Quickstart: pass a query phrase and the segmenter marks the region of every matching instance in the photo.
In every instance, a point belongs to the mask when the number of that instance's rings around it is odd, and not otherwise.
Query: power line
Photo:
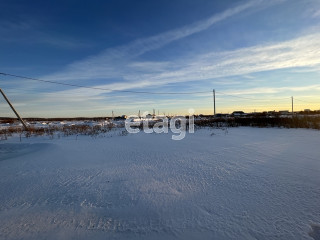
[[[222,92],[218,92],[216,91],[217,94],[221,94],[227,96],[238,98],[252,100],[258,100],[254,98],[243,97],[235,95],[227,94]]]
[[[145,94],[162,95],[160,94],[167,95],[174,95],[181,94],[179,95],[186,94],[184,95],[191,94],[197,94],[210,93],[209,91],[189,92],[159,92],[141,91],[123,90],[119,90],[107,88],[93,87],[75,84],[64,83],[55,81],[46,80],[35,78],[17,75],[6,73],[0,72],[1,75],[31,80],[40,82],[54,84],[67,86],[71,87],[75,87],[82,88],[98,90],[107,91],[111,91],[129,93],[141,94]]]
[[[24,79],[46,83],[60,85],[72,87],[84,88],[89,89],[105,91],[110,91],[128,93],[141,94],[162,95],[182,95],[203,94],[211,94],[211,91],[206,91],[184,92],[160,92],[144,91],[122,90],[107,88],[93,87],[75,84],[64,83],[50,80],[46,80],[37,78],[29,77],[18,75],[7,73],[0,72],[0,75]],[[291,97],[279,98],[267,98],[263,99],[259,98],[253,98],[240,96],[233,94],[227,94],[223,92],[215,92],[219,94],[231,97],[242,99],[258,101],[261,100],[281,100],[288,99]],[[295,100],[308,103],[316,103],[297,99],[295,97]]]

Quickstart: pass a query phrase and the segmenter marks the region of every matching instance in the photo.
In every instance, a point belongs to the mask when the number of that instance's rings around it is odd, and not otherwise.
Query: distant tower
[[[214,109],[214,115],[216,115],[216,107],[215,94],[215,89],[213,89],[213,95]]]
[[[293,96],[291,97],[292,103],[292,117],[294,115],[293,104]]]

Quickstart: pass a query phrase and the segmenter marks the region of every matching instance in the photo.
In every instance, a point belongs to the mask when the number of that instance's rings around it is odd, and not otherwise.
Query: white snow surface
[[[46,137],[34,137],[20,140],[17,136],[0,143],[0,239],[195,239],[319,239],[319,233],[310,233],[314,228],[319,230],[320,218],[320,131],[299,129],[251,128],[230,128],[228,133],[220,130],[204,129],[188,134],[182,141],[173,141],[170,134],[148,134],[142,133],[108,137],[73,136],[50,139]]]

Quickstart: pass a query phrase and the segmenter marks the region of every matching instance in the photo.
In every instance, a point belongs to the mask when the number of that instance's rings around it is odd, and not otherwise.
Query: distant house
[[[235,111],[231,114],[235,117],[240,117],[248,115],[242,111]]]

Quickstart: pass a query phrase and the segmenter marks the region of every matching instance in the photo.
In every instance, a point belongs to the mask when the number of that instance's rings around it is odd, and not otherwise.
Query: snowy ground
[[[87,136],[73,136],[52,140],[47,137],[25,139],[13,138],[0,142],[0,239],[187,239],[320,239],[320,131],[295,129],[230,128],[228,134],[220,130],[199,130],[180,141],[171,141],[171,134],[147,134],[143,133],[121,136],[94,138]]]

